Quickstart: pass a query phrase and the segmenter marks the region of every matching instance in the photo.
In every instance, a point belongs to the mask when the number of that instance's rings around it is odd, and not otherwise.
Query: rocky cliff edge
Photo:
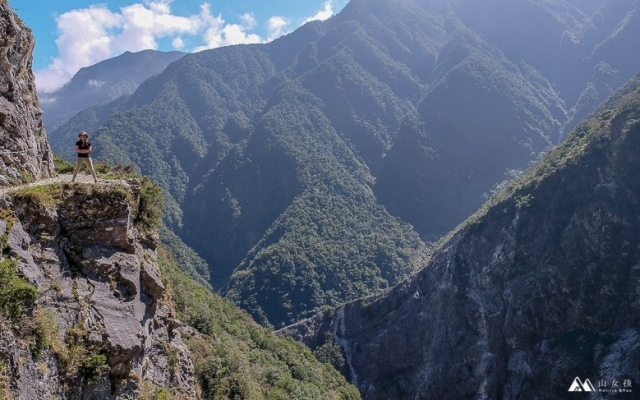
[[[46,137],[46,133],[42,120],[42,111],[39,106],[34,77],[32,71],[32,53],[35,43],[32,33],[9,8],[5,0],[0,2],[0,187],[39,179],[50,176],[53,170],[52,154]]]
[[[140,180],[135,179],[99,183],[95,185],[60,183],[26,187],[14,190],[0,199],[0,233],[3,246],[1,263],[11,263],[38,292],[35,296],[22,302],[23,316],[0,311],[0,397],[27,399],[61,398],[80,399],[125,399],[148,398],[171,394],[178,398],[196,398],[193,366],[189,352],[181,340],[181,323],[172,317],[172,308],[165,299],[165,288],[160,279],[156,259],[157,233],[145,224]]]

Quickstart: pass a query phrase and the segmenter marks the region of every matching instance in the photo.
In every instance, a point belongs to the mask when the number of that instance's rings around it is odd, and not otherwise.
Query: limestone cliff
[[[75,399],[119,399],[154,398],[162,393],[190,399],[196,397],[194,371],[189,352],[181,340],[181,323],[172,317],[172,309],[165,297],[165,288],[160,279],[156,259],[157,233],[144,224],[140,180],[131,179],[94,185],[59,183],[21,188],[12,192],[0,201],[0,233],[3,238],[2,262],[12,261],[23,276],[38,289],[34,303],[24,302],[25,314],[9,318],[0,312],[0,359],[4,372],[4,395],[22,399],[66,398]]]
[[[46,133],[42,120],[42,111],[39,106],[32,70],[32,53],[35,42],[31,32],[9,8],[5,1],[0,1],[0,187],[50,176],[53,170],[52,155],[46,137]]]
[[[617,390],[627,390],[637,397],[640,388],[640,218],[640,74],[601,108],[594,117],[581,124],[567,140],[457,230],[419,273],[386,293],[352,302],[281,331],[314,347],[330,345],[324,338],[339,344],[346,358],[347,373],[366,399],[550,399],[567,398],[567,393],[575,377],[592,382],[596,389],[591,398],[615,397]]]

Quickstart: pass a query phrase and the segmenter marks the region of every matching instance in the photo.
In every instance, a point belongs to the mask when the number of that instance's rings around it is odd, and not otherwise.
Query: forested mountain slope
[[[166,223],[209,262],[212,283],[262,321],[280,325],[308,315],[313,310],[396,284],[425,262],[428,251],[423,241],[436,240],[476,210],[495,186],[515,170],[523,169],[542,152],[560,142],[577,117],[592,109],[640,67],[634,41],[624,39],[639,34],[637,2],[611,1],[604,3],[569,1],[491,1],[481,6],[473,0],[352,0],[340,14],[324,22],[312,22],[270,44],[234,46],[187,55],[141,85],[122,105],[88,109],[87,126],[94,127],[96,152],[113,162],[133,163],[156,180],[169,192]],[[73,119],[74,130],[82,125],[83,112]]]
[[[613,379],[633,393],[640,378],[640,267],[640,181],[636,178],[640,167],[640,78],[639,74],[591,117],[579,125],[566,141],[507,187],[448,237],[422,271],[385,293],[358,300],[284,329],[283,333],[315,347],[339,343],[347,358],[347,373],[366,399],[397,399],[564,398],[576,376],[611,387]],[[597,399],[609,396],[599,385]]]
[[[43,124],[31,66],[34,37],[6,0],[0,0],[0,155],[0,400],[82,399],[120,400],[143,399],[359,399],[359,394],[333,367],[316,359],[308,348],[258,325],[248,314],[185,275],[199,266],[177,264],[192,257],[188,248],[173,241],[176,258],[158,243],[158,229],[162,221],[162,190],[147,178],[103,165],[98,169],[99,181],[82,176],[73,184],[70,175],[62,172],[73,166],[59,161],[54,164]]]
[[[175,51],[171,52],[163,52],[151,50],[146,50],[135,53],[126,52],[119,56],[103,61],[92,66],[80,69],[69,82],[62,87],[51,93],[40,93],[40,104],[44,112],[43,119],[47,129],[51,133],[64,124],[76,113],[89,107],[102,105],[134,92],[140,84],[149,77],[158,74],[170,63],[182,57],[185,53]],[[50,135],[51,145],[55,152],[72,154],[69,150],[68,142],[70,135],[66,135],[62,132]]]

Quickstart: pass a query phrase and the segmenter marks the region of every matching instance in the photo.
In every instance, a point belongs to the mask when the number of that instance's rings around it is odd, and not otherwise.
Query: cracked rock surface
[[[32,66],[32,53],[35,43],[34,39],[30,31],[10,9],[6,2],[0,2],[0,187],[51,176],[53,169],[53,160],[42,119],[42,111],[39,106]]]
[[[67,398],[76,399],[135,399],[145,392],[154,393],[155,388],[163,388],[181,398],[196,398],[194,372],[189,352],[181,339],[182,324],[173,318],[171,308],[164,299],[165,290],[156,261],[157,233],[142,234],[134,222],[140,182],[133,179],[126,182],[107,182],[96,185],[58,183],[41,187],[56,193],[57,201],[52,204],[39,202],[37,197],[15,194],[0,200],[2,209],[12,211],[3,221],[1,234],[9,236],[4,258],[17,260],[17,268],[39,291],[32,319],[37,321],[45,315],[57,338],[52,345],[45,346],[38,357],[33,356],[34,341],[27,333],[25,341],[18,336],[21,331],[29,333],[29,329],[12,327],[8,320],[0,320],[0,358],[11,368],[11,386],[21,399]],[[84,360],[103,355],[103,365],[98,368]],[[82,357],[73,364],[73,351],[81,351]]]

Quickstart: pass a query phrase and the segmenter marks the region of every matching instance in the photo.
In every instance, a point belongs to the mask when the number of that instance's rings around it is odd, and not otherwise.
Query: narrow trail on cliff
[[[24,184],[0,188],[0,197],[2,197],[8,193],[27,187],[46,185],[63,182],[71,183],[72,175],[71,173],[65,173],[63,174],[59,174],[55,177],[47,178]],[[76,178],[76,183],[80,183],[95,184],[91,175],[85,174],[79,174]],[[127,185],[126,181],[121,179],[113,179],[115,180],[98,178],[98,184],[105,183],[121,183]]]

